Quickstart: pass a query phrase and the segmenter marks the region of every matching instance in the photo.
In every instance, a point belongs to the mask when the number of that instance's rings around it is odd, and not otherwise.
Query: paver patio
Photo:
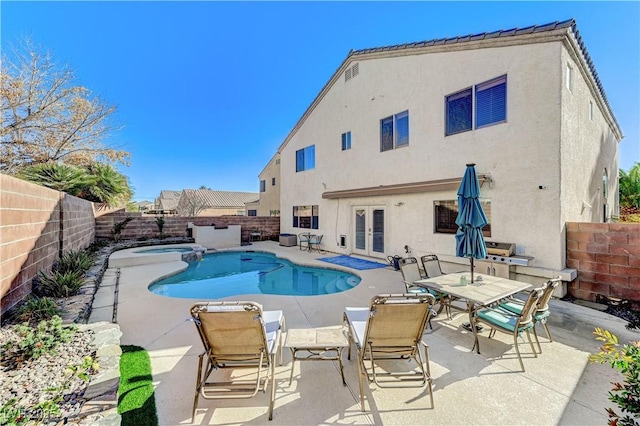
[[[640,340],[640,334],[625,329],[625,321],[589,308],[553,300],[550,327],[555,342],[548,342],[540,329],[543,353],[534,359],[527,344],[521,344],[526,372],[521,372],[510,336],[497,335],[489,341],[487,331],[480,334],[482,354],[471,352],[473,337],[459,326],[468,316],[455,311],[451,321],[442,314],[432,321],[433,328],[423,335],[429,345],[434,391],[435,408],[431,408],[426,389],[382,389],[372,385],[365,389],[367,412],[360,412],[356,361],[343,359],[347,386],[342,385],[337,362],[296,363],[292,383],[289,387],[290,353],[284,350],[284,364],[276,368],[276,397],[273,422],[267,420],[268,394],[260,393],[252,399],[200,400],[194,425],[254,424],[297,425],[336,424],[489,424],[602,425],[608,423],[604,407],[612,406],[606,397],[611,382],[620,376],[607,365],[588,364],[588,354],[598,351],[598,343],[593,339],[592,330],[598,325],[619,335],[621,341]],[[202,349],[195,327],[188,319],[189,308],[195,300],[170,298],[153,294],[147,290],[148,284],[186,266],[183,261],[121,268],[117,317],[123,335],[120,343],[143,346],[151,356],[159,420],[162,425],[190,424],[198,356]],[[367,306],[372,296],[381,293],[399,293],[404,291],[400,273],[389,268],[353,272],[362,277],[362,282],[352,290],[331,295],[304,297],[261,295],[250,295],[226,298],[230,300],[251,300],[262,304],[265,310],[284,310],[288,328],[305,328],[340,325],[344,306]],[[296,247],[282,247],[274,242],[258,242],[244,249],[268,251],[297,263],[327,267],[326,263],[315,260],[327,254],[302,252]],[[105,319],[109,315],[95,311]]]

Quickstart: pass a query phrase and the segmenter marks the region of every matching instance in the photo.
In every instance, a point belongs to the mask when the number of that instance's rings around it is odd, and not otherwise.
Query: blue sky
[[[78,82],[118,109],[113,118],[125,126],[105,142],[132,153],[131,166],[118,168],[130,178],[137,200],[152,200],[163,189],[179,190],[203,185],[221,190],[258,192],[259,185],[257,177],[299,118],[351,50],[527,26],[575,18],[625,138],[620,145],[620,167],[627,170],[640,160],[640,2],[204,2],[4,2],[0,4],[2,49],[27,35],[51,52],[58,63],[69,65],[75,72]]]

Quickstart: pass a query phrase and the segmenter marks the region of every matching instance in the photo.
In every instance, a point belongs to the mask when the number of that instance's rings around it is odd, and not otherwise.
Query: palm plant
[[[84,169],[71,165],[56,163],[46,163],[24,167],[16,177],[44,186],[76,196],[80,195],[86,188],[94,184],[95,178],[88,174]]]
[[[628,173],[621,169],[619,173],[619,183],[620,205],[623,207],[633,207],[640,210],[640,163],[636,163],[629,171]]]
[[[131,198],[132,194],[127,177],[115,170],[110,164],[102,163],[94,163],[87,168],[87,172],[95,179],[93,184],[89,186],[82,192],[81,197],[94,202],[104,203],[110,206],[115,206],[123,204]]]

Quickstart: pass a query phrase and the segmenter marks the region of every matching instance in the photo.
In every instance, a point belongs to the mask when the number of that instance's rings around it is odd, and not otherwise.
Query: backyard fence
[[[578,277],[570,284],[569,293],[574,297],[585,300],[594,301],[600,296],[613,297],[636,301],[640,301],[640,224],[606,223],[567,223],[567,267],[578,269]]]
[[[40,270],[49,270],[63,251],[85,249],[95,240],[94,204],[88,201],[60,192],[5,175],[0,174],[0,269],[1,273],[0,280],[1,312],[5,312],[31,293],[32,280]]]
[[[119,238],[126,239],[155,238],[161,237],[157,219],[161,217],[164,221],[163,230],[163,237],[180,237],[189,236],[188,223],[200,226],[209,226],[213,225],[217,228],[223,228],[232,225],[241,225],[241,241],[250,241],[250,233],[259,233],[262,240],[278,240],[280,225],[280,217],[242,216],[203,216],[193,217],[175,216],[152,216],[137,212],[133,213],[121,210],[96,217],[95,228],[96,239],[112,239],[114,226],[125,221],[129,217],[133,219],[126,224]]]

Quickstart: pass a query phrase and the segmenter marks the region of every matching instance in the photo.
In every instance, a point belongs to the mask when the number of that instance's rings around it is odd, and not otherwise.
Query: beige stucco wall
[[[296,233],[301,230],[292,226],[292,205],[320,205],[320,229],[316,232],[325,236],[327,250],[353,252],[353,205],[384,205],[386,222],[385,255],[402,254],[405,243],[411,247],[414,255],[429,253],[453,256],[455,248],[452,235],[434,234],[433,229],[433,200],[455,199],[455,191],[451,191],[359,199],[326,200],[321,198],[322,192],[374,186],[461,177],[467,163],[475,163],[478,173],[490,173],[494,183],[482,187],[482,196],[491,200],[493,233],[490,240],[516,242],[519,254],[535,257],[533,266],[558,270],[565,267],[564,240],[564,225],[567,216],[561,206],[564,202],[561,170],[572,169],[575,159],[561,157],[563,139],[561,110],[562,44],[558,42],[359,60],[359,75],[346,82],[342,74],[281,150],[281,200],[281,231]],[[505,74],[507,78],[507,122],[451,136],[445,137],[445,96]],[[380,153],[380,119],[409,110],[410,143],[408,147]],[[316,169],[295,173],[295,151],[315,143]],[[341,152],[341,133],[351,131],[353,148]],[[340,234],[348,235],[347,249],[339,250],[336,242]],[[583,175],[573,185],[586,184],[588,175]]]
[[[563,142],[561,151],[562,165],[562,222],[603,222],[604,204],[608,205],[608,218],[617,214],[618,190],[618,140],[610,128],[598,104],[597,94],[591,90],[579,65],[564,46],[561,50],[561,71],[562,122],[561,133]],[[567,64],[573,69],[571,91],[566,87]],[[605,201],[602,175],[606,170],[608,178],[608,188]],[[594,106],[592,119],[589,113],[591,102]]]
[[[280,210],[280,188],[281,184],[280,163],[280,154],[276,153],[259,176],[259,180],[265,180],[265,191],[260,193],[260,201],[256,204],[248,204],[248,208],[256,208],[258,216],[271,216],[271,210]],[[275,185],[272,185],[272,179],[275,178]]]

